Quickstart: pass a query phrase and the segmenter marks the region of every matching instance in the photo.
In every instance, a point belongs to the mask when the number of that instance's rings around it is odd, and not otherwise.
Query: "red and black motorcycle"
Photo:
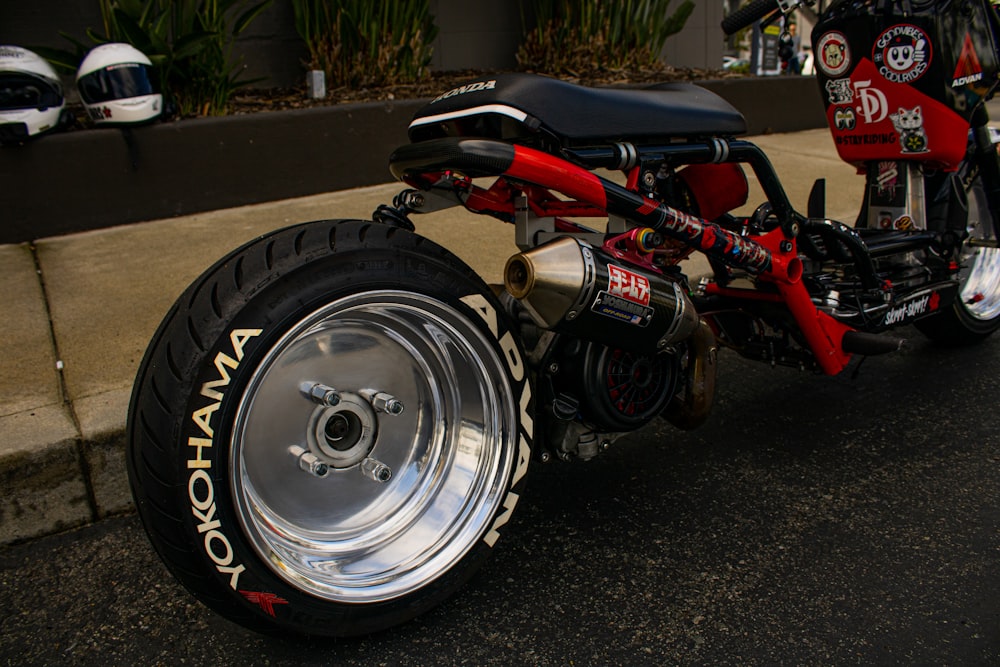
[[[390,156],[391,172],[410,186],[366,221],[316,221],[271,233],[231,253],[202,275],[178,301],[155,334],[137,377],[129,418],[128,467],[137,508],[156,549],[176,577],[209,606],[236,622],[263,631],[350,635],[391,627],[436,605],[466,581],[501,539],[519,499],[530,461],[592,459],[620,437],[661,416],[684,430],[702,424],[711,410],[719,345],[754,359],[835,375],[855,357],[893,352],[901,342],[886,331],[910,323],[936,341],[975,344],[1000,328],[1000,165],[983,103],[997,86],[996,15],[986,0],[842,0],[829,3],[812,35],[826,115],[840,156],[866,173],[865,203],[851,226],[825,218],[821,183],[814,189],[806,215],[794,210],[766,156],[753,143],[735,138],[747,130],[743,116],[719,97],[691,84],[666,84],[643,90],[593,89],[539,76],[507,74],[475,81],[440,95],[417,114],[408,128],[412,142]],[[507,260],[503,286],[490,286],[446,249],[415,233],[411,215],[457,205],[511,225],[521,251]],[[792,12],[800,1],[758,0],[725,20],[733,32],[775,11]],[[713,277],[691,285],[680,262],[695,251],[708,257]],[[767,198],[749,217],[732,214],[747,201],[747,165]]]

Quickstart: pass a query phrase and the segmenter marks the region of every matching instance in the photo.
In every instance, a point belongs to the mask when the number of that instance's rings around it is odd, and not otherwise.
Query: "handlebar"
[[[742,29],[751,25],[779,8],[778,0],[755,0],[748,5],[740,8],[725,17],[721,23],[721,27],[726,34],[730,35]]]

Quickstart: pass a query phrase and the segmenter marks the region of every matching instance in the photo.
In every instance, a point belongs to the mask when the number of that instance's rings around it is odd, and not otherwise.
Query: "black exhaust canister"
[[[506,290],[521,302],[539,327],[603,343],[613,348],[641,351],[660,349],[690,336],[698,326],[699,317],[680,284],[651,272],[637,270],[582,241],[567,236],[513,256],[506,263],[504,278]]]

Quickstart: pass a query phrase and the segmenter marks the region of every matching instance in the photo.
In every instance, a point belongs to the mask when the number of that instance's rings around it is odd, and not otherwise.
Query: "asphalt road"
[[[0,550],[0,660],[3,664],[202,665],[619,665],[1000,664],[1000,436],[995,425],[1000,376],[1000,337],[975,349],[943,350],[927,345],[911,329],[912,344],[900,354],[867,360],[854,380],[850,374],[829,378],[756,364],[723,352],[719,402],[707,426],[687,434],[657,422],[589,463],[535,465],[515,523],[482,573],[454,599],[404,627],[359,640],[278,640],[259,636],[229,623],[195,602],[161,567],[134,516],[116,518],[84,529]]]

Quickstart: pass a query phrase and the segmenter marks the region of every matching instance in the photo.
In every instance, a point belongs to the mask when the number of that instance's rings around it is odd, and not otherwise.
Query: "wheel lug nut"
[[[338,405],[341,400],[339,393],[333,388],[320,383],[304,383],[300,386],[303,394],[317,404],[324,405],[330,407]]]
[[[381,483],[386,483],[392,478],[392,470],[385,464],[375,459],[368,457],[361,462],[359,467],[362,473],[371,480]]]
[[[372,397],[370,401],[373,407],[376,411],[385,413],[393,416],[397,416],[403,413],[404,407],[403,403],[393,396],[384,392],[377,392]]]
[[[312,453],[297,445],[289,446],[288,452],[296,458],[299,468],[319,478],[323,478],[328,474],[329,470],[328,466],[320,460]]]

